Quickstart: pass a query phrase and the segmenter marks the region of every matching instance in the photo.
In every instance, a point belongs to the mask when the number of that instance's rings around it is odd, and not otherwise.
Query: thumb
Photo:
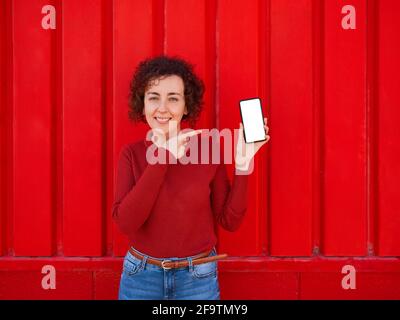
[[[243,125],[244,124],[240,123],[239,128],[239,135],[238,137],[240,141],[243,139]]]

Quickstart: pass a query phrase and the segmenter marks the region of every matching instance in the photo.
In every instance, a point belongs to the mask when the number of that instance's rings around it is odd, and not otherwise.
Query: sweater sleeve
[[[133,172],[134,160],[129,148],[126,145],[121,151],[119,157],[116,175],[115,197],[112,207],[112,216],[122,233],[129,235],[139,229],[145,222],[149,216],[158,194],[168,168],[168,164],[157,163],[153,164],[149,163],[138,180],[136,182]]]
[[[242,222],[247,208],[247,199],[248,175],[234,175],[233,181],[231,187],[227,173],[225,164],[221,163],[218,167],[217,171],[211,185],[211,204],[214,215],[218,223],[225,229],[232,232],[237,230]]]

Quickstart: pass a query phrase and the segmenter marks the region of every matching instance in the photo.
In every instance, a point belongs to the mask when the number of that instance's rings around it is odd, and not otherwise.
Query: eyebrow
[[[173,92],[169,92],[171,93],[168,93],[168,95],[182,95],[179,93]],[[156,92],[147,92],[147,94],[151,94],[158,95],[159,97],[160,94]]]

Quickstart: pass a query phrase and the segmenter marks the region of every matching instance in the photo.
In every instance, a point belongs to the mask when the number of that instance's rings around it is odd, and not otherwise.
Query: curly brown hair
[[[154,80],[172,75],[176,75],[182,78],[184,85],[184,93],[185,103],[188,113],[182,117],[182,121],[188,121],[193,126],[199,118],[204,103],[203,96],[205,89],[203,81],[197,77],[193,70],[193,65],[179,57],[175,56],[171,57],[165,55],[161,55],[156,57],[146,59],[140,62],[137,66],[130,84],[129,101],[129,110],[128,115],[130,120],[134,122],[147,122],[143,114],[144,104],[144,98],[145,92]]]

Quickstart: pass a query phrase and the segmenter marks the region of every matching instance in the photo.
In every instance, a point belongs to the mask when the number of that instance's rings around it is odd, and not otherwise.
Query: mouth
[[[161,124],[165,124],[173,118],[171,117],[154,117],[154,118],[157,122]]]

